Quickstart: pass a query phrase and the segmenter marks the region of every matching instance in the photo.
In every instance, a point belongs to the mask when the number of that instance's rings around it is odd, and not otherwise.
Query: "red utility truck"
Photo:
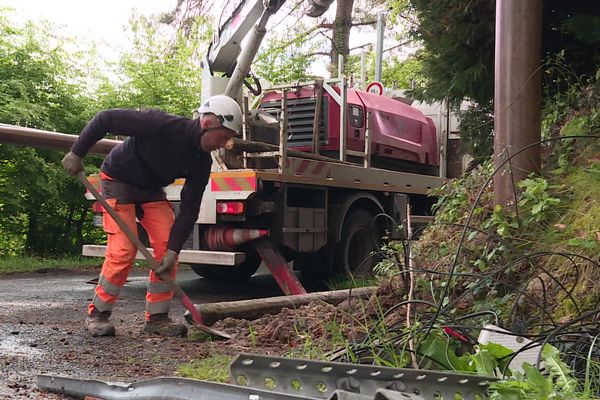
[[[439,142],[433,121],[402,101],[348,87],[346,77],[272,87],[253,97],[251,108],[241,89],[265,32],[266,22],[284,2],[255,0],[242,3],[216,34],[203,65],[203,98],[224,93],[243,102],[244,120],[244,140],[238,140],[233,150],[214,153],[213,173],[206,189],[196,225],[180,255],[180,261],[191,265],[199,275],[216,279],[246,279],[258,269],[261,259],[253,244],[223,245],[225,235],[255,237],[251,232],[268,232],[272,245],[306,276],[325,278],[337,273],[359,275],[369,274],[378,259],[374,254],[384,234],[396,238],[402,237],[402,230],[397,227],[406,221],[407,202],[411,205],[413,223],[427,223],[431,200],[427,196],[429,189],[440,186],[439,167]],[[177,209],[182,181],[178,181],[166,188],[168,198]],[[102,256],[105,250],[100,246],[84,246],[83,255]],[[311,15],[323,12],[332,1],[321,0]],[[242,39],[251,31],[242,50]],[[295,292],[286,289],[280,281],[285,293]]]

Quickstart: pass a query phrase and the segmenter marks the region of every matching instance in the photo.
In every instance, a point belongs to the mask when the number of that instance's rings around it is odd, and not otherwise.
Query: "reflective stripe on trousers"
[[[118,226],[109,214],[105,212],[103,216],[104,229],[107,234],[107,247],[105,259],[102,267],[101,276],[92,302],[87,309],[90,314],[94,308],[100,311],[112,311],[116,301],[131,269],[137,250],[126,235]],[[140,222],[148,234],[149,240],[154,252],[155,259],[160,262],[166,251],[171,228],[174,220],[173,210],[167,201],[141,203],[144,214]],[[168,312],[173,293],[168,288],[166,284],[162,281],[151,271],[149,275],[149,283],[146,298],[146,308],[145,317],[147,321],[150,315]],[[115,199],[106,199],[133,233],[137,234],[135,204],[118,204]],[[176,276],[176,267],[171,275],[174,280]]]

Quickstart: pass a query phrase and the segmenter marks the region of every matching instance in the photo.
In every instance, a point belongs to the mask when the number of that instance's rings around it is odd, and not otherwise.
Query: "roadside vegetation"
[[[566,93],[557,94],[547,101],[544,112],[543,172],[519,183],[517,203],[494,208],[491,180],[493,167],[489,160],[484,161],[460,179],[449,181],[434,193],[438,198],[435,222],[419,233],[419,240],[385,244],[380,252],[384,259],[377,266],[379,293],[367,303],[354,302],[336,307],[316,304],[253,321],[236,321],[235,325],[244,327],[238,344],[246,351],[257,351],[257,343],[279,344],[279,355],[322,360],[364,363],[394,367],[445,370],[503,378],[490,386],[490,399],[600,399],[600,354],[598,322],[600,258],[600,83],[595,79],[572,85]],[[486,323],[508,330],[513,337],[531,340],[538,356],[521,365],[509,364],[520,353],[495,343],[479,344],[476,339]],[[183,376],[194,376],[196,369],[206,377],[207,363],[179,370]]]
[[[62,269],[67,270],[76,270],[99,269],[102,263],[102,259],[92,259],[81,257],[47,258],[30,257],[8,257],[4,258],[0,258],[0,275],[15,273],[38,272],[43,273]]]

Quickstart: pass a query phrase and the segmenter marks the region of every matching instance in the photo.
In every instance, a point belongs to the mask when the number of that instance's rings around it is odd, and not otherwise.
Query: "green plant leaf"
[[[496,361],[501,372],[507,370],[505,371],[509,372],[506,367],[510,360],[510,356],[514,353],[514,351],[502,345],[495,343],[489,343],[485,344],[478,344],[479,349],[486,350]]]
[[[543,397],[547,399],[546,395],[553,393],[555,391],[552,382],[543,376],[543,375],[538,368],[528,363],[523,363],[522,367],[524,371],[527,378],[527,382],[532,391],[536,392],[545,396]]]
[[[545,345],[542,351],[542,358],[550,376],[556,380],[556,386],[567,394],[571,394],[576,392],[578,387],[577,380],[572,376],[572,372],[568,366],[561,360],[559,350],[550,345]]]
[[[471,355],[471,359],[472,359],[475,365],[476,370],[479,375],[490,376],[495,376],[495,370],[498,365],[496,361],[492,355],[485,349],[478,348],[475,354]]]

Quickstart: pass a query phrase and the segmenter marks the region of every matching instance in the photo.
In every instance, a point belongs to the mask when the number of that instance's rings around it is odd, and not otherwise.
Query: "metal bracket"
[[[340,389],[372,398],[383,388],[404,395],[414,395],[413,399],[423,398],[428,399],[449,399],[460,398],[466,400],[485,399],[488,383],[498,378],[436,371],[392,368],[345,363],[325,362],[279,357],[270,357],[253,354],[240,354],[230,365],[231,381],[239,385],[257,388],[275,392],[299,395],[321,399],[349,399],[353,397],[331,397]],[[378,399],[385,399],[389,393],[380,393]],[[412,398],[407,396],[398,398]]]

